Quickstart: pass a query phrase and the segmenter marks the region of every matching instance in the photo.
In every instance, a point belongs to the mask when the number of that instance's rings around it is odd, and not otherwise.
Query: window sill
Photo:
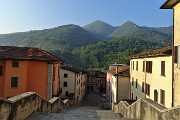
[[[12,89],[18,89],[18,87],[9,87]]]
[[[165,75],[161,75],[159,76],[166,77]]]

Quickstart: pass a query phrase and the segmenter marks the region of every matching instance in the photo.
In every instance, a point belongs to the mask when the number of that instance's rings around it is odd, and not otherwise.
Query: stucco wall
[[[130,81],[129,77],[119,76],[118,79],[118,101],[120,101],[124,99],[129,99],[130,93]]]
[[[125,118],[137,119],[144,120],[179,120],[180,118],[180,107],[172,108],[168,109],[161,105],[155,102],[150,99],[144,98],[145,99],[140,99],[134,103],[130,105],[125,101],[122,101],[118,103],[119,104],[113,106],[113,108],[114,112],[119,113]]]
[[[169,108],[171,107],[172,103],[172,56],[165,56],[163,57],[155,57],[139,59],[132,59],[130,63],[131,63],[130,67],[131,65],[132,67],[132,63],[134,60],[134,69],[133,71],[131,67],[130,69],[130,73],[131,87],[131,96],[133,92],[133,99],[134,99],[144,98],[145,98],[145,95],[143,91],[142,93],[142,84],[143,82],[149,84],[150,86],[150,95],[146,95],[146,98],[150,98],[150,99],[154,100],[154,90],[157,90],[158,92],[158,103],[160,103],[160,90],[164,90],[165,92],[165,106]],[[152,61],[152,73],[143,72],[143,61]],[[165,76],[162,76],[161,73],[161,61],[165,61]],[[138,71],[136,70],[136,61],[138,61]],[[138,80],[137,89],[136,86],[136,78]],[[134,77],[134,85],[132,85],[132,80]]]
[[[29,87],[27,87],[27,91],[25,92],[35,92],[41,95],[42,97],[47,99],[47,93],[48,77],[48,66],[47,62],[30,61],[28,61],[28,62],[28,68],[27,72],[28,72],[27,76],[28,84],[25,84]]]
[[[74,72],[61,68],[60,71],[60,86],[62,89],[62,91],[61,96],[65,96],[66,91],[68,91],[70,93],[74,93],[75,95],[75,87],[76,83],[75,82],[76,78],[76,74]],[[67,87],[65,87],[63,86],[65,81],[66,83],[67,81]],[[68,77],[66,78],[64,78],[64,74],[68,74]]]
[[[69,108],[71,105],[70,101],[68,100],[61,101],[60,99],[56,97],[51,99],[52,100],[47,101],[41,97],[37,94],[33,92],[28,92],[11,98],[7,100],[0,99],[0,120],[22,120],[26,118],[30,115],[35,112],[56,112],[59,110]]]
[[[19,61],[19,67],[17,68],[13,68],[12,65],[12,60],[6,60],[5,76],[4,89],[4,96],[3,96],[4,98],[11,97],[16,95],[21,94],[28,91],[26,91],[27,89],[27,76],[28,62],[26,61]],[[11,88],[11,77],[18,77],[18,87],[16,88]]]
[[[175,106],[180,105],[180,64],[174,64],[174,104]],[[178,3],[174,8],[174,44],[175,46],[180,45],[180,3]]]

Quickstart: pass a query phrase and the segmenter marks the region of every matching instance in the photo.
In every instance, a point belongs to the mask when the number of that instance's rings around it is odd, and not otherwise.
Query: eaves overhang
[[[159,8],[162,9],[173,9],[173,7],[177,5],[180,1],[180,0],[168,0]]]

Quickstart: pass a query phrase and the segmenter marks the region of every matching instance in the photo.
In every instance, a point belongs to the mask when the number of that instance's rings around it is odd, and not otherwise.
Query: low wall
[[[113,105],[113,108],[114,112],[119,113],[125,118],[137,119],[144,120],[180,120],[180,106],[174,107],[169,109],[157,103],[150,99],[144,98],[142,99],[140,99],[133,103],[134,104],[129,105],[126,101],[122,101],[117,104]]]
[[[43,98],[37,94],[33,92],[27,92],[14,97],[10,98],[7,100],[1,99],[0,97],[0,120],[22,120],[26,118],[30,115],[35,112],[55,112],[59,110],[69,108],[73,103],[72,104],[69,100],[65,100],[63,101],[57,97],[52,98],[51,100],[47,101]]]

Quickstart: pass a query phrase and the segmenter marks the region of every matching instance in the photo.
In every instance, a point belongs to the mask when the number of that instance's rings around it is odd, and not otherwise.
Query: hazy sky
[[[5,33],[19,32],[24,31],[44,29],[51,28],[67,24],[75,24],[83,26],[97,20],[101,20],[114,26],[118,26],[122,25],[125,21],[131,21],[141,26],[148,26],[155,27],[168,26],[172,25],[172,10],[163,10],[158,8],[167,0],[0,0],[0,34]]]

